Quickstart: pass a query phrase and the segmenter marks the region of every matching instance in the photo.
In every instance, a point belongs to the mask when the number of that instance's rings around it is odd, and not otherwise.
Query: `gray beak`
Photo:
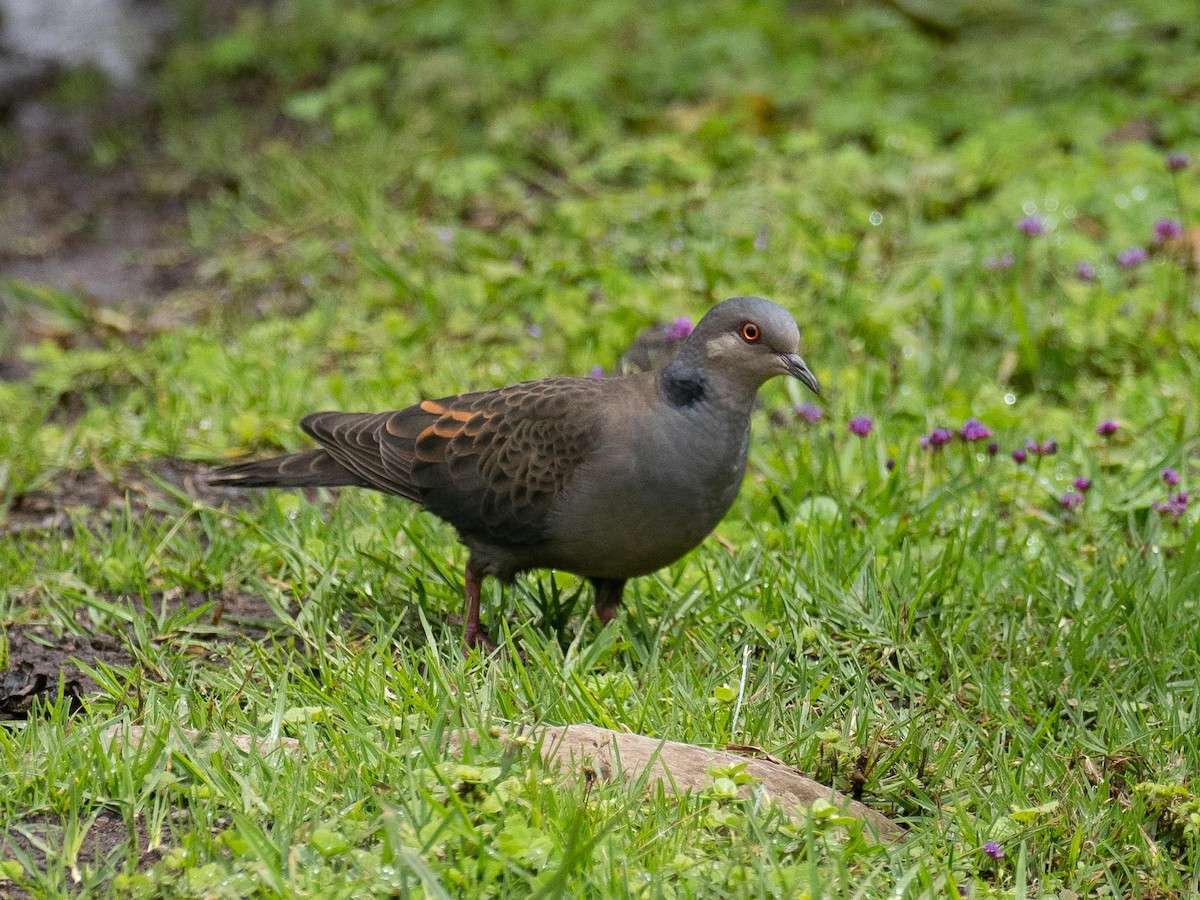
[[[783,354],[780,358],[787,373],[799,380],[819,397],[821,393],[819,383],[802,358],[796,354]]]

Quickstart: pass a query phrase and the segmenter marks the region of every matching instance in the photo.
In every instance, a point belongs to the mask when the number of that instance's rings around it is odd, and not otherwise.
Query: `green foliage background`
[[[744,292],[770,296],[798,315],[805,355],[826,388],[824,423],[808,428],[794,414],[796,386],[765,389],[747,486],[715,542],[636,587],[615,629],[599,630],[569,576],[529,578],[487,613],[508,644],[498,659],[461,661],[455,625],[462,554],[448,530],[402,504],[348,491],[335,500],[270,493],[228,512],[178,496],[154,515],[79,512],[70,531],[0,536],[2,620],[121,635],[135,662],[103,675],[106,694],[70,720],[62,705],[0,736],[9,781],[0,818],[12,830],[48,816],[76,835],[102,810],[120,810],[135,837],[106,860],[76,868],[68,840],[43,871],[15,857],[14,882],[50,895],[78,885],[163,896],[419,895],[856,896],[1194,896],[1200,875],[1199,558],[1195,507],[1178,519],[1154,511],[1168,465],[1194,485],[1200,374],[1196,238],[1153,245],[1154,221],[1200,222],[1200,21],[1192,2],[809,3],[284,2],[243,10],[231,31],[183,40],[157,76],[163,158],[114,133],[98,146],[142,159],[166,191],[186,191],[198,275],[134,341],[101,326],[88,303],[11,282],[0,289],[12,306],[88,335],[87,347],[27,346],[32,377],[0,386],[0,497],[10,504],[71,468],[127,473],[169,457],[208,460],[305,445],[294,423],[313,408],[373,409],[526,378],[610,368],[638,331]],[[445,727],[586,722],[704,744],[753,743],[912,825],[906,845],[877,849],[826,816],[797,821],[715,786],[684,802],[618,784],[585,789],[489,744],[464,761],[440,749]],[[171,601],[263,597],[274,613],[267,640],[217,640],[210,609]],[[920,449],[919,436],[976,415],[996,432],[998,456],[959,441],[937,454]],[[226,743],[230,734],[295,735],[302,757],[247,757]],[[106,750],[96,735],[112,724],[139,723],[163,739],[137,750]],[[138,822],[164,831],[165,858],[139,870]],[[1009,451],[1053,435],[1060,452],[1016,467]],[[1078,510],[1060,506],[1076,475],[1095,484]],[[1133,245],[1152,251],[1145,266],[1122,270],[1115,257]],[[180,745],[180,725],[214,735],[212,746]],[[846,433],[850,415],[875,418],[866,441]],[[1192,166],[1172,176],[1166,152],[1191,152]],[[1024,215],[1043,218],[1044,236],[1017,233]],[[1111,440],[1093,432],[1106,417],[1121,424]],[[980,852],[987,839],[1003,844],[1002,861]],[[1075,277],[1080,260],[1096,267],[1094,283]]]

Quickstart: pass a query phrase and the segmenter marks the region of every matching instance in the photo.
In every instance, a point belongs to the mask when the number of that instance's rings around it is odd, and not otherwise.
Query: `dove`
[[[464,651],[492,645],[480,621],[481,584],[489,575],[507,585],[523,572],[538,569],[564,570],[591,581],[596,615],[606,625],[616,616],[627,581],[668,566],[698,546],[730,509],[746,472],[752,412],[759,387],[776,376],[793,376],[819,396],[819,383],[799,353],[799,328],[790,312],[760,297],[735,297],[712,306],[662,369],[604,378],[558,377],[422,401],[404,409],[382,412],[315,412],[301,419],[300,428],[319,445],[316,449],[216,468],[206,477],[210,485],[243,488],[363,487],[408,499],[452,525],[469,554],[465,569]]]

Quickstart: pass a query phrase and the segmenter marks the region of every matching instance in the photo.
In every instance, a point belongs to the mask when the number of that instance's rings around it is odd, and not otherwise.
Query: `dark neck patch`
[[[703,378],[694,374],[675,373],[668,370],[663,372],[660,380],[665,397],[670,404],[678,408],[685,408],[693,406],[705,398],[707,391],[707,385]]]

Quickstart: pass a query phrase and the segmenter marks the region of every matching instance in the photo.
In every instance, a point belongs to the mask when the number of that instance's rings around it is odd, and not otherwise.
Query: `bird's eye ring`
[[[757,343],[761,341],[761,332],[759,326],[752,322],[744,322],[739,328],[740,336],[748,343]]]

